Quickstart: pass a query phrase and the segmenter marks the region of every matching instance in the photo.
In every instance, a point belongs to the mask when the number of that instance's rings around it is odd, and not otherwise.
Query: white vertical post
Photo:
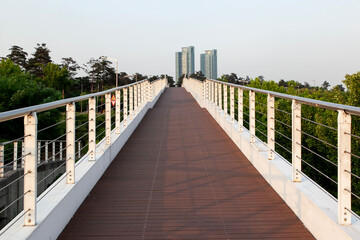
[[[302,147],[301,146],[301,105],[298,101],[292,100],[292,181],[295,182],[301,182],[301,157],[302,159],[301,151]]]
[[[230,110],[231,122],[234,123],[234,119],[235,113],[234,115],[235,110],[234,112],[235,107],[234,104],[235,106],[234,95],[234,91],[235,91],[233,86],[230,86]]]
[[[61,162],[63,159],[63,144],[62,146],[63,142],[61,141],[60,141],[60,147],[59,152],[60,150],[59,159]]]
[[[66,168],[67,178],[66,183],[69,184],[74,184],[75,182],[75,147],[76,149],[75,140],[75,102],[66,105]]]
[[[239,131],[242,132],[243,130],[243,89],[239,88],[238,89],[238,117]]]
[[[81,156],[81,141],[78,141],[78,157],[80,160]]]
[[[120,134],[120,130],[121,114],[121,92],[120,90],[116,90],[115,95],[116,93],[116,97],[115,112],[115,128],[116,128],[115,132],[116,134]],[[124,95],[123,97],[123,103],[124,101]]]
[[[138,96],[137,103],[137,113],[141,112],[140,111],[141,105],[141,94],[140,92],[141,88],[141,84],[138,84],[137,87],[137,98]]]
[[[127,124],[128,108],[128,96],[127,91],[128,93],[128,88],[124,88],[123,91],[123,125],[126,126]]]
[[[4,145],[1,144],[0,147],[0,177],[4,177]]]
[[[129,103],[130,110],[129,108],[129,114],[130,120],[133,119],[133,109],[134,105],[133,98],[134,88],[135,87],[131,86],[129,88],[130,92]]]
[[[347,209],[351,210],[351,153],[351,135],[348,134],[351,133],[351,115],[342,110],[338,110],[338,223],[342,225],[351,225],[351,213]]]
[[[25,144],[23,140],[22,145],[22,157],[21,164],[21,168],[24,168],[24,162],[25,148]]]
[[[145,101],[145,82],[142,82],[141,85],[141,107],[143,108]]]
[[[48,162],[48,141],[46,141],[45,144],[45,162]]]
[[[24,159],[24,195],[23,199],[24,203],[24,211],[27,211],[24,217],[24,226],[32,226],[36,225],[36,216],[37,182],[37,122],[38,124],[36,113],[33,113],[24,117],[24,135],[26,136],[24,139],[25,152],[26,152]]]
[[[215,103],[214,90],[215,83],[212,81],[211,82],[211,102],[214,103]]]
[[[110,145],[111,143],[111,93],[107,93],[109,94],[105,94],[105,131],[106,141],[106,145]]]
[[[214,90],[215,97],[214,101],[215,103],[215,107],[218,106],[218,83],[215,83],[214,81],[215,88],[215,92]]]
[[[138,84],[135,84],[134,87],[134,115],[137,115],[138,105]]]
[[[96,100],[93,96],[92,98],[89,98],[89,141],[88,145],[89,144],[88,148],[89,150],[89,161],[95,161],[96,159]]]
[[[219,100],[219,107],[221,111],[222,109],[222,84],[220,83],[218,83],[218,94],[219,98],[218,96]]]
[[[228,110],[227,95],[227,88],[228,88],[226,84],[223,85],[224,89],[223,92],[224,90],[224,104],[225,118],[227,117]]]
[[[249,119],[249,123],[250,133],[251,137],[250,142],[254,143],[255,141],[256,128],[255,115],[255,92],[250,90],[249,95],[249,112],[250,110]]]
[[[41,141],[38,141],[37,146],[37,152],[38,150],[37,155],[38,153],[37,161],[39,165],[41,161]],[[15,164],[14,167],[15,168]],[[13,169],[15,170],[17,169]]]
[[[56,141],[52,142],[52,161],[55,161],[55,153],[56,155],[55,148],[55,142]]]
[[[267,140],[268,154],[268,158],[269,160],[273,160],[274,159],[275,145],[275,99],[273,95],[268,94],[267,99]]]
[[[14,159],[13,166],[13,170],[17,170],[17,166],[18,150],[18,143],[16,140],[14,143],[14,151],[13,155],[14,153],[13,157]],[[39,160],[39,155],[38,158],[38,163],[40,159]],[[40,151],[39,149],[38,151]]]

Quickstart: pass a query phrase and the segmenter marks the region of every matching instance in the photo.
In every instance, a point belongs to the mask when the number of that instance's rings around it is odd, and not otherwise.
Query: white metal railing
[[[24,136],[7,142],[0,143],[0,178],[4,178],[5,169],[8,167],[12,170],[16,170],[18,167],[23,168],[23,174],[19,177],[2,188],[6,188],[20,180],[23,179],[23,190],[19,191],[23,193],[17,198],[2,209],[0,213],[1,214],[14,204],[23,199],[23,204],[24,226],[32,226],[36,225],[36,217],[38,197],[38,185],[50,175],[61,167],[65,166],[66,184],[74,184],[76,171],[75,166],[75,161],[83,161],[85,154],[91,162],[96,160],[96,148],[99,141],[105,140],[105,146],[109,146],[112,142],[111,136],[112,131],[120,135],[132,119],[167,86],[167,79],[163,78],[152,82],[145,80],[100,92],[24,108],[0,113],[0,123],[18,118],[24,118]],[[66,111],[62,113],[64,120],[44,127],[38,131],[38,114],[54,109]],[[51,160],[62,159],[64,154],[64,162],[49,174],[42,179],[38,181],[37,172],[39,166]],[[65,129],[65,133],[51,140],[39,140],[38,135],[61,125]],[[76,103],[87,104],[87,111],[77,112]],[[11,155],[6,156],[5,150],[11,146]],[[81,129],[84,132],[80,137],[75,134]],[[80,123],[75,121],[80,117],[86,120]],[[41,162],[42,151],[43,147],[45,149],[43,160]],[[51,146],[52,151],[49,157],[48,146]],[[103,104],[96,104],[100,101],[103,101],[103,97],[105,100]],[[113,107],[111,106],[114,99],[116,100]],[[104,131],[99,133],[99,129],[104,129]]]
[[[195,98],[200,99],[227,113],[225,117],[230,117],[232,122],[237,121],[240,133],[244,129],[246,124],[250,135],[250,142],[255,142],[255,138],[262,135],[263,142],[267,147],[267,155],[269,160],[274,160],[275,146],[284,150],[290,157],[292,168],[292,182],[301,182],[301,176],[307,177],[302,170],[303,163],[317,173],[326,178],[333,184],[337,185],[337,198],[333,197],[337,201],[338,207],[338,223],[342,225],[351,225],[351,214],[358,218],[357,214],[352,211],[351,197],[360,199],[358,195],[351,190],[352,178],[359,181],[360,177],[351,171],[351,161],[353,157],[360,159],[360,157],[351,151],[352,137],[358,141],[360,137],[352,133],[352,127],[357,127],[351,125],[351,115],[360,116],[360,108],[352,106],[338,104],[311,99],[259,89],[208,79],[201,81],[192,78],[188,79],[184,78],[183,82],[183,86],[191,92]],[[337,127],[332,127],[306,118],[302,112],[302,105],[312,106],[318,109],[325,109],[337,111]],[[334,131],[337,135],[337,144],[329,143],[313,135],[302,130],[302,121],[306,121],[319,127],[326,128],[326,131]],[[319,142],[333,149],[337,150],[337,162],[332,161],[311,149],[301,142],[303,135]],[[315,167],[303,159],[302,155],[303,149],[314,155],[319,161],[323,161],[336,169],[337,173],[337,180],[323,173],[323,170]],[[277,99],[291,100],[291,112],[287,111],[276,106]],[[288,142],[291,148],[282,145],[276,141],[275,136],[283,138]],[[280,126],[291,129],[291,136],[288,136],[275,127]],[[280,119],[275,117],[275,111],[289,117]],[[265,103],[260,101],[256,101],[256,92],[259,98],[266,98]],[[266,123],[259,120],[257,116],[261,116],[266,119]],[[264,113],[256,108],[261,105],[266,112]],[[260,127],[265,130],[261,132]],[[286,123],[286,119],[291,120]]]

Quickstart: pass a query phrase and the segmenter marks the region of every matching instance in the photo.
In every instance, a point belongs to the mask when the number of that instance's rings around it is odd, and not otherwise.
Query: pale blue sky
[[[125,71],[131,74],[135,72],[146,74],[160,74],[165,73],[175,76],[175,52],[180,50],[183,46],[195,45],[196,71],[200,69],[199,56],[205,49],[218,49],[218,75],[234,72],[241,76],[255,77],[263,74],[267,80],[292,79],[302,82],[307,81],[312,85],[315,79],[317,86],[325,80],[333,84],[340,84],[345,74],[360,71],[360,0],[234,0],[183,0],[179,1],[161,0],[51,0],[1,0],[0,15],[0,56],[6,56],[11,45],[19,45],[31,55],[36,43],[47,43],[54,61],[59,62],[62,57],[72,57],[82,65],[91,58],[103,55],[119,59],[119,71]]]

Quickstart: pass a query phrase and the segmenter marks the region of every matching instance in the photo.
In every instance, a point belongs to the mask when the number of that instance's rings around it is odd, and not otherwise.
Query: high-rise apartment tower
[[[207,79],[217,79],[217,50],[215,49],[212,50],[206,50],[205,53],[200,55],[200,59],[201,71]]]
[[[176,71],[176,82],[183,74],[187,75],[191,75],[189,74],[195,73],[195,68],[194,51],[194,47],[192,46],[188,46],[190,47],[184,47],[182,48],[182,52],[177,52],[175,53]]]

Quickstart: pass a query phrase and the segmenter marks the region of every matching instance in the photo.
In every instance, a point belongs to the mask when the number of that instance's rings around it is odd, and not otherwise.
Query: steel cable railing
[[[0,178],[4,178],[5,183],[0,189],[0,193],[7,191],[23,179],[24,184],[17,184],[23,186],[25,194],[17,196],[14,202],[7,203],[0,213],[7,215],[9,211],[14,212],[12,205],[21,200],[26,201],[25,195],[30,192],[35,192],[39,188],[38,194],[48,189],[46,193],[37,198],[35,202],[38,202],[61,181],[55,182],[59,173],[61,179],[65,178],[70,179],[70,173],[75,173],[75,162],[81,163],[86,155],[88,160],[96,160],[97,141],[109,136],[109,132],[114,131],[117,125],[123,131],[147,104],[148,101],[152,102],[166,86],[166,79],[160,79],[150,83],[146,80],[141,81],[101,92],[58,101],[2,113],[0,113],[0,122],[24,117],[24,136],[0,143]],[[57,121],[46,125],[41,121],[41,129],[37,130],[34,125],[38,127],[37,120],[39,113],[48,111],[56,109]],[[12,165],[17,166],[20,160],[22,170],[26,173],[6,182],[7,178],[3,173]],[[31,214],[25,214],[24,226],[36,224]],[[116,93],[117,104],[113,106],[109,105],[108,96]],[[36,211],[37,204],[29,206],[29,212]],[[35,176],[36,171],[43,171],[38,180]],[[39,135],[43,138],[47,136],[52,137],[48,140],[36,139]],[[35,160],[35,166],[25,162]],[[102,108],[106,111],[97,114],[95,113]],[[122,134],[118,128],[116,134]],[[46,163],[50,165],[43,168]],[[43,119],[41,114],[38,119]],[[137,92],[133,93],[135,88]],[[19,142],[21,146],[17,147]],[[7,221],[11,220],[10,216]]]
[[[356,144],[352,151],[350,146],[356,143],[350,139],[360,139],[356,132],[360,132],[359,126],[351,125],[350,116],[360,116],[360,108],[310,99],[259,89],[208,79],[202,82],[191,79],[184,79],[183,84],[190,92],[198,94],[198,85],[202,83],[203,99],[210,108],[214,106],[224,110],[225,116],[243,123],[239,128],[248,128],[250,135],[258,136],[262,139],[267,138],[264,144],[269,148],[268,155],[270,160],[271,152],[276,149],[270,149],[272,143],[276,146],[278,155],[290,157],[289,161],[293,169],[293,174],[298,171],[312,181],[318,181],[317,175],[323,177],[340,187],[340,182],[355,186],[354,190],[346,189],[351,194],[347,196],[343,188],[336,191],[320,181],[317,185],[322,187],[325,192],[330,196],[339,198],[338,194],[342,195],[339,205],[344,209],[349,209],[349,213],[353,213],[350,200],[350,195],[358,200],[359,195],[356,191],[360,191],[360,183],[356,185],[354,180],[360,180],[359,174],[360,168],[356,168],[351,172],[349,163],[341,158],[352,159],[354,164],[360,159],[360,149]],[[339,220],[339,224],[349,224],[350,222],[341,211]],[[328,117],[322,118],[317,115],[320,109]],[[353,180],[349,179],[343,173],[350,174]],[[350,131],[351,127],[358,129],[354,133]],[[360,203],[355,212],[360,213]],[[268,103],[264,102],[265,94],[268,98]],[[336,121],[338,121],[338,128],[333,127]],[[336,169],[343,169],[339,173]],[[301,182],[301,177],[296,180]],[[333,130],[330,134],[327,130]],[[338,153],[342,156],[338,159]],[[301,164],[305,166],[301,170]],[[272,104],[269,100],[274,99]],[[302,111],[301,105],[305,106]],[[274,115],[269,115],[268,111]],[[326,137],[328,133],[331,137]],[[291,106],[287,103],[291,102]],[[291,109],[290,113],[287,109]]]

